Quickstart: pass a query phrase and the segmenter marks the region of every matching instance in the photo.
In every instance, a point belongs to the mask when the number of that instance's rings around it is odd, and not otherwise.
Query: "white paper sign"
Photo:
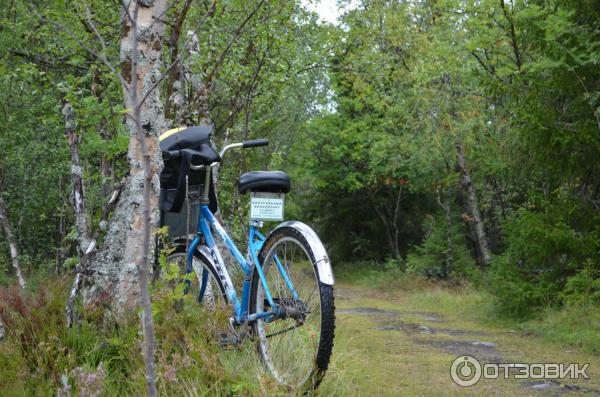
[[[250,218],[256,220],[283,220],[284,201],[283,196],[279,197],[251,197],[251,205]]]

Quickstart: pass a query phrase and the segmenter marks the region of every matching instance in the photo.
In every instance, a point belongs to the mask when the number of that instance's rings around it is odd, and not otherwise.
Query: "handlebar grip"
[[[163,160],[177,159],[181,157],[181,151],[179,150],[174,150],[172,151],[164,151],[162,152],[163,158]]]
[[[257,139],[255,140],[251,140],[243,141],[242,147],[245,148],[258,147],[262,146],[266,146],[270,143],[268,139]]]

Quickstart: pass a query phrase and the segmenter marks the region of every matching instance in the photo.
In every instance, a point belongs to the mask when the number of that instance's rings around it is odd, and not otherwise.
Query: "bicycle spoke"
[[[303,383],[309,377],[312,372],[319,342],[320,328],[320,303],[318,298],[318,282],[310,259],[302,247],[295,240],[281,241],[277,247],[273,249],[273,254],[266,258],[263,268],[273,298],[282,305],[284,309],[291,310],[297,318],[290,318],[280,319],[267,323],[261,320],[257,322],[260,332],[262,348],[268,360],[267,364],[278,379],[289,384],[296,384]],[[296,300],[284,277],[282,271],[286,273],[298,296]],[[274,257],[278,259],[281,269],[280,271]],[[264,293],[261,286],[259,297]],[[264,303],[260,309],[264,310]]]

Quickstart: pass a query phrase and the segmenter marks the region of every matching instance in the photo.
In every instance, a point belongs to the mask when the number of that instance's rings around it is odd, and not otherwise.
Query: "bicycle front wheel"
[[[317,387],[328,366],[333,346],[334,328],[334,307],[333,286],[319,282],[318,268],[314,265],[316,251],[300,232],[292,227],[283,227],[274,231],[266,240],[259,254],[259,258],[273,301],[283,314],[274,320],[266,319],[257,320],[252,326],[257,341],[259,353],[267,369],[278,382],[296,389]],[[263,286],[255,269],[252,284],[250,307],[251,313],[268,312],[272,309]]]

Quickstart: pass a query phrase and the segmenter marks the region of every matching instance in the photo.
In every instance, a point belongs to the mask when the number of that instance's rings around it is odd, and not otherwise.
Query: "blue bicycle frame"
[[[212,264],[223,286],[228,300],[234,306],[234,319],[237,324],[241,324],[254,321],[261,318],[268,322],[277,318],[281,313],[280,309],[271,294],[262,266],[258,259],[258,254],[267,238],[256,228],[255,222],[251,222],[249,229],[248,240],[249,263],[240,252],[222,226],[212,213],[207,204],[201,204],[199,215],[197,232],[187,251],[187,272],[193,271],[192,263],[194,254],[204,239],[204,245],[208,250]],[[244,273],[241,302],[236,292],[212,233],[211,227],[226,245],[229,251],[235,259]],[[258,275],[271,309],[271,310],[259,313],[248,313],[252,280],[254,269]],[[295,299],[299,299],[295,289],[284,267],[275,255],[274,261],[278,269]],[[202,275],[198,299],[201,303],[206,291],[209,273],[205,268]]]

